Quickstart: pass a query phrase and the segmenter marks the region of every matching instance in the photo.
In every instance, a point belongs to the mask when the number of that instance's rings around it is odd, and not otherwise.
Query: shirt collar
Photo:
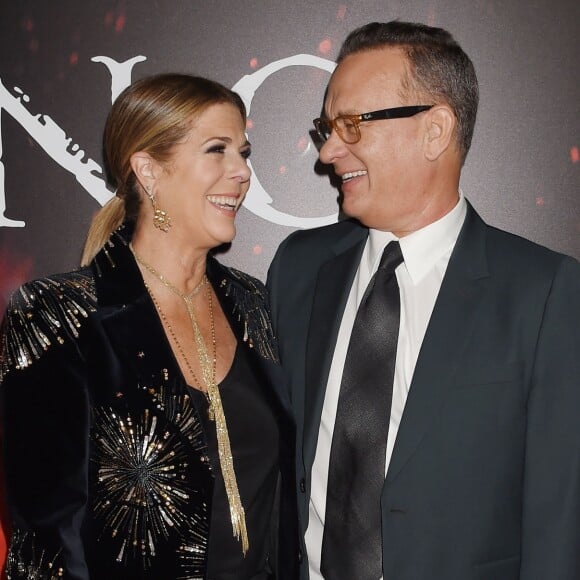
[[[368,267],[371,272],[375,271],[383,251],[389,242],[395,240],[399,241],[404,259],[404,264],[414,285],[417,284],[436,264],[442,257],[452,249],[458,237],[466,215],[467,208],[463,193],[459,189],[459,200],[453,209],[440,219],[402,238],[397,238],[393,233],[373,229],[369,229],[369,240]]]

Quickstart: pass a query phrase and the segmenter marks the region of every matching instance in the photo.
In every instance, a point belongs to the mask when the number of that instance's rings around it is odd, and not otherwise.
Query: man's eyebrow
[[[342,110],[337,112],[337,114],[333,117],[332,118],[336,118],[342,116],[357,116],[361,114],[352,109],[348,109],[346,110]],[[324,116],[324,118],[331,118],[326,113],[325,111]]]

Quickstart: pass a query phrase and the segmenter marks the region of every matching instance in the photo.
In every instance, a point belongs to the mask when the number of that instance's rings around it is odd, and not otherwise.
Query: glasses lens
[[[337,117],[335,121],[338,131],[342,139],[347,143],[353,143],[357,142],[360,138],[359,132],[358,125],[352,118],[348,117]]]
[[[332,126],[328,120],[322,118],[314,119],[314,124],[317,132],[321,139],[324,141],[328,140],[332,131]]]

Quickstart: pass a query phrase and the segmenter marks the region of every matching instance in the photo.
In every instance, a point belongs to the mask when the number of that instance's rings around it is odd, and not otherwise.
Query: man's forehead
[[[325,101],[325,111],[334,115],[361,112],[360,107],[369,106],[374,103],[381,103],[381,107],[397,105],[402,91],[403,81],[408,73],[407,59],[401,49],[390,47],[370,50],[347,56],[337,67],[330,80]]]

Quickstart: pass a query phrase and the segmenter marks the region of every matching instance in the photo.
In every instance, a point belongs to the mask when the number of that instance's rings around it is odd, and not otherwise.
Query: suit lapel
[[[325,393],[329,373],[337,337],[345,307],[368,233],[366,229],[358,228],[338,243],[333,249],[334,256],[322,265],[319,271],[315,288],[307,342],[305,407],[304,412],[304,445],[303,449],[305,465],[309,466],[313,463]]]
[[[461,363],[463,349],[473,331],[478,314],[478,307],[487,285],[488,272],[485,251],[485,224],[468,204],[468,213],[448,266],[421,348],[387,474],[387,485],[392,482],[421,442],[436,417],[450,385],[450,380]]]

